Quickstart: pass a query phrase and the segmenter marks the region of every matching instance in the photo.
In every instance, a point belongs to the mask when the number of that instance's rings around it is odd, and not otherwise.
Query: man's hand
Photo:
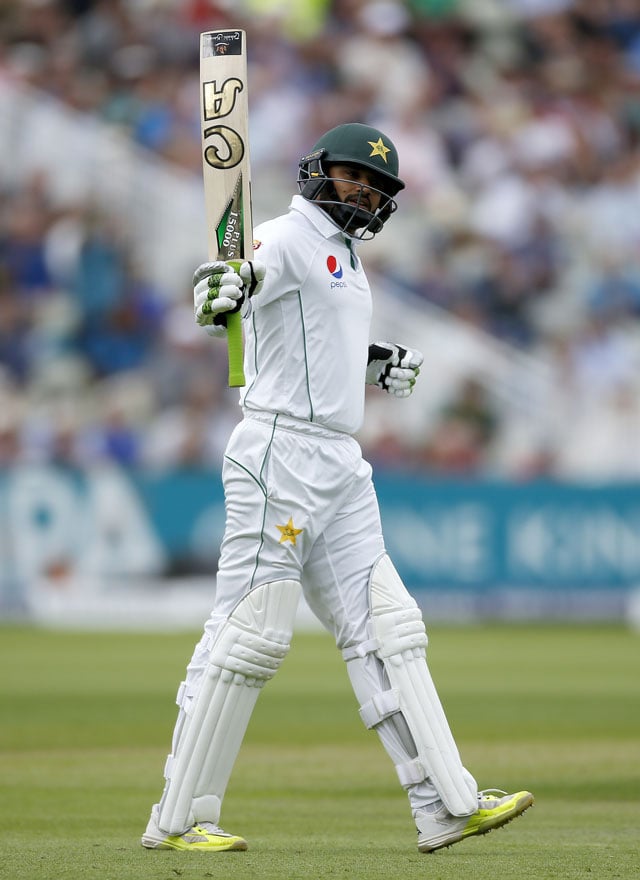
[[[266,268],[262,263],[246,261],[239,265],[220,261],[202,263],[196,270],[193,277],[194,297],[194,311],[196,322],[205,328],[210,335],[223,335],[226,330],[226,314],[240,311],[244,319],[250,312],[250,298],[261,291]]]
[[[366,383],[376,385],[397,397],[408,397],[412,392],[424,358],[420,352],[408,349],[402,346],[385,342],[377,342],[369,345],[368,364],[366,374]]]

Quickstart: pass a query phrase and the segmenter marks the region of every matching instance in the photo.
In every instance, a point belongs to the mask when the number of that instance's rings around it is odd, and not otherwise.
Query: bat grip
[[[229,387],[241,387],[245,385],[245,379],[243,367],[244,353],[244,344],[242,326],[242,321],[240,312],[235,312],[227,315],[227,340],[229,377],[228,381]],[[229,260],[228,262],[238,273],[242,262],[241,260]]]
[[[244,357],[243,346],[243,341],[242,320],[239,312],[235,312],[227,315],[227,339],[229,376],[228,383],[230,387],[240,387],[245,385],[245,378],[243,368],[243,361]]]

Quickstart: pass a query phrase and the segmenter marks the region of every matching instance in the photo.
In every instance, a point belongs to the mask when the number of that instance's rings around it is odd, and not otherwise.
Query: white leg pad
[[[182,700],[173,748],[165,769],[166,784],[159,810],[159,828],[169,834],[180,834],[198,821],[218,822],[221,804],[232,769],[261,688],[274,676],[289,650],[301,587],[297,581],[284,580],[259,586],[245,596],[219,630],[196,693]]]
[[[397,767],[400,782],[407,787],[428,777],[450,813],[457,816],[469,815],[477,810],[477,789],[473,779],[463,766],[446,717],[426,663],[426,649],[428,641],[420,610],[404,586],[389,557],[385,555],[374,566],[370,583],[370,608],[374,653],[382,661],[391,689],[374,696],[360,711],[366,726],[374,726],[394,712],[401,712],[414,740],[417,756],[413,761]]]

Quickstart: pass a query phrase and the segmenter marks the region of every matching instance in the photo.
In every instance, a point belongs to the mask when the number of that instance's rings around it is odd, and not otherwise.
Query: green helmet
[[[357,224],[361,231],[358,237],[371,237],[377,233],[397,206],[393,197],[404,187],[404,183],[398,176],[398,154],[392,142],[376,128],[360,123],[346,123],[338,126],[325,133],[316,143],[311,153],[300,160],[298,180],[301,194],[306,198],[317,203],[325,209],[340,228],[353,234]],[[328,167],[334,164],[344,164],[361,166],[375,172],[379,181],[381,201],[376,213],[372,213],[362,206],[354,212],[339,201],[327,172]]]
[[[398,176],[399,165],[397,152],[394,144],[377,129],[361,123],[347,123],[336,127],[325,133],[314,146],[312,154],[319,150],[324,150],[322,158],[325,166],[330,163],[349,163],[366,167],[383,176],[391,189],[390,195],[394,195],[404,187],[404,183]]]

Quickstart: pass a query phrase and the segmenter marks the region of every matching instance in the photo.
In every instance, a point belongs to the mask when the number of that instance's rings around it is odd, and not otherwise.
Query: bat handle
[[[246,384],[243,367],[244,353],[244,344],[242,328],[242,320],[239,312],[235,312],[227,315],[227,343],[228,349],[229,387],[241,387]],[[229,260],[228,263],[238,272],[242,261],[240,260]]]
[[[239,312],[235,312],[227,315],[227,336],[228,356],[229,378],[228,383],[230,387],[240,387],[245,385],[245,379],[243,367],[244,354],[243,347],[243,341],[242,320]]]

